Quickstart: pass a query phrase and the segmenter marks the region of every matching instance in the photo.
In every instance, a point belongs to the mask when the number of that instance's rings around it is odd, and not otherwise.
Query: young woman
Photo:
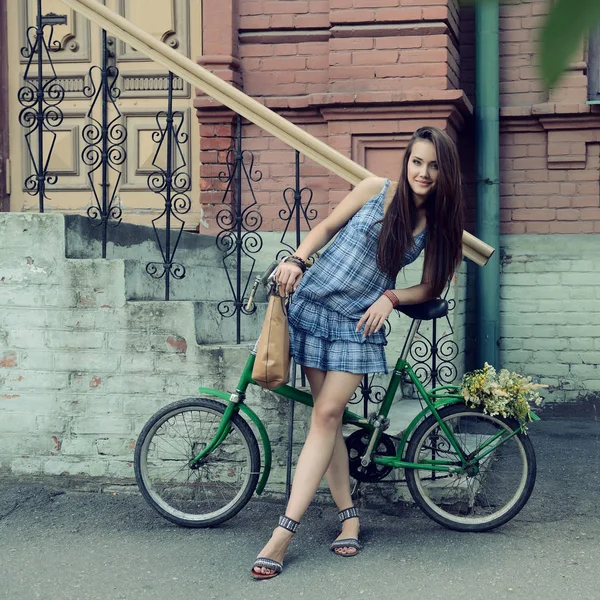
[[[463,209],[459,161],[455,145],[447,133],[432,127],[422,127],[413,134],[405,153],[399,182],[396,187],[386,179],[371,177],[358,184],[327,218],[308,233],[294,256],[281,263],[275,276],[280,288],[294,295],[289,311],[291,351],[296,362],[303,366],[315,400],[309,432],[297,464],[290,497],[285,513],[252,568],[252,576],[257,579],[273,578],[281,572],[284,555],[301,518],[311,503],[324,474],[338,509],[343,530],[330,548],[341,557],[355,556],[359,550],[359,518],[351,499],[347,450],[342,433],[342,413],[364,374],[387,372],[383,324],[396,305],[420,303],[439,296],[461,261],[461,244],[463,228]],[[425,247],[423,278],[420,284],[404,289],[394,289],[397,275],[404,266],[414,261]],[[306,259],[327,244],[339,232],[338,236],[304,276]]]

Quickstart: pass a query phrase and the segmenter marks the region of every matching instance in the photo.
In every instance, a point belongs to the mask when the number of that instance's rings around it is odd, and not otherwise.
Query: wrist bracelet
[[[303,273],[306,271],[306,265],[304,261],[298,257],[293,256],[289,256],[285,258],[284,258],[282,262],[289,262],[296,265],[297,266],[301,269]]]
[[[306,261],[300,257],[294,254],[290,258],[294,259],[301,262],[306,268]]]
[[[382,295],[389,299],[393,306],[393,308],[396,308],[400,303],[400,301],[396,294],[390,290],[385,290]]]

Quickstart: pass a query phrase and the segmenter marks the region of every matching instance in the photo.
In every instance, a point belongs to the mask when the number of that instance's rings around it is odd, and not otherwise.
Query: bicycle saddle
[[[413,319],[420,320],[432,320],[446,316],[448,312],[448,303],[445,299],[433,299],[420,304],[404,305],[400,306],[395,309]]]

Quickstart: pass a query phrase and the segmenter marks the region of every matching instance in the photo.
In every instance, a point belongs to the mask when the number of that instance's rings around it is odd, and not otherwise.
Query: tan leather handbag
[[[289,382],[290,360],[290,344],[287,311],[288,298],[280,296],[278,287],[273,284],[266,313],[257,347],[256,355],[252,373],[252,377],[257,384],[264,388],[271,390]]]

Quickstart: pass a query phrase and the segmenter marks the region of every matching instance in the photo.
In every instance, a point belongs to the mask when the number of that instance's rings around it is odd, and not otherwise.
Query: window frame
[[[588,73],[588,103],[600,104],[600,27],[597,27],[590,32],[588,46],[587,75]]]

